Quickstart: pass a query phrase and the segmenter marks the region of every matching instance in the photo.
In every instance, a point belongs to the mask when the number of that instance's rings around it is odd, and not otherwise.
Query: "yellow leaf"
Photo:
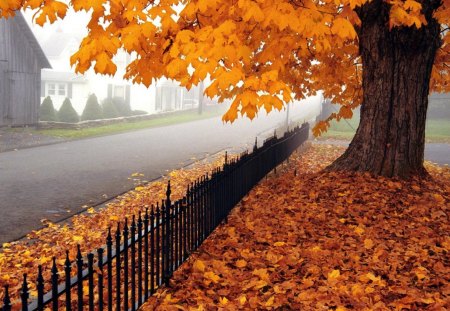
[[[198,272],[204,272],[206,267],[202,260],[196,260],[193,266],[194,270]]]
[[[411,0],[406,0],[403,5],[405,9],[409,9],[413,11],[419,12],[422,8],[422,5],[418,2]]]
[[[42,266],[43,265],[46,263],[51,261],[53,259],[50,257],[43,256],[39,258],[39,262]]]
[[[267,307],[271,307],[273,305],[274,301],[274,296],[272,296],[266,301],[265,306]]]
[[[83,293],[86,297],[89,293],[89,286],[88,285],[84,285],[83,288]]]
[[[421,302],[427,304],[431,304],[435,302],[435,299],[434,299],[430,297],[428,298],[423,298],[422,297]]]
[[[244,260],[237,260],[236,263],[236,267],[241,268],[245,267],[246,265],[247,267],[247,262]]]
[[[414,270],[414,272],[415,274],[419,280],[421,280],[427,277],[427,272],[429,271],[425,268],[421,266],[420,266],[418,267]]]
[[[359,284],[356,284],[351,287],[351,289],[352,295],[356,296],[360,296],[360,295],[364,294],[364,290],[363,289]]]
[[[226,297],[220,297],[219,299],[219,303],[223,306],[227,305],[229,301]]]
[[[113,75],[115,74],[117,70],[117,66],[113,63],[111,58],[107,53],[103,52],[99,54],[98,54],[96,58],[96,63],[94,67],[94,70],[98,73]]]
[[[260,269],[256,269],[251,273],[254,275],[255,275],[259,276],[261,280],[268,281],[269,281],[269,275],[267,271],[267,269],[262,268]]]
[[[87,208],[87,212],[90,214],[91,214],[95,213],[95,209],[92,207],[88,209]]]
[[[354,29],[353,25],[346,19],[338,17],[339,18],[334,19],[333,24],[332,28],[331,26],[331,31],[334,35],[335,34],[344,39],[351,38],[349,39],[354,39],[356,36],[356,32]]]
[[[73,241],[78,242],[82,242],[84,239],[82,236],[76,235],[72,237]]]
[[[119,217],[115,215],[113,215],[109,217],[110,221],[119,221]]]
[[[373,240],[369,239],[365,239],[364,242],[364,247],[367,249],[371,249],[374,245],[374,244]]]
[[[167,294],[164,298],[164,302],[171,304],[176,303],[180,300],[176,298],[172,298],[171,294]]]
[[[435,199],[437,201],[441,203],[442,203],[446,200],[441,196],[443,195],[437,194],[433,194],[433,196]]]
[[[245,295],[243,295],[238,298],[240,299],[238,299],[240,304],[243,305],[246,303],[247,299]]]
[[[204,277],[214,282],[214,283],[218,283],[218,282],[220,279],[220,277],[213,272],[211,271],[209,271],[204,273]]]
[[[338,270],[334,270],[329,273],[328,274],[328,279],[337,279],[340,275],[340,271]]]
[[[365,230],[364,229],[364,228],[359,226],[355,228],[354,231],[359,235],[363,234]]]
[[[276,242],[275,241],[274,246],[279,247],[279,246],[283,246],[287,243],[283,242]]]
[[[375,290],[373,287],[369,286],[368,285],[365,289],[365,293],[368,294],[373,293]]]

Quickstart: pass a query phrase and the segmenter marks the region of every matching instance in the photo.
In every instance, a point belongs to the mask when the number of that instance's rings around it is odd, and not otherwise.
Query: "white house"
[[[76,52],[82,39],[82,35],[64,32],[60,28],[46,37],[41,44],[45,54],[50,62],[53,69],[47,70],[42,70],[41,101],[47,96],[51,97],[55,108],[59,109],[66,97],[70,98],[73,106],[80,115],[90,94],[95,94],[101,103],[103,99],[118,97],[124,99],[126,103],[130,104],[132,110],[141,110],[152,113],[193,108],[198,106],[201,95],[201,88],[193,88],[189,91],[178,86],[174,83],[166,80],[161,80],[158,84],[148,87],[134,84],[122,78],[126,67],[130,61],[130,56],[122,51],[117,54],[114,61],[117,66],[117,74],[113,77],[100,75],[95,73],[92,69],[83,75],[75,74],[70,65],[70,56]]]

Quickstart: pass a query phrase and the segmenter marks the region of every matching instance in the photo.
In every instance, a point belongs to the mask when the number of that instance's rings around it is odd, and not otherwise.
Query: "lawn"
[[[335,121],[331,121],[331,125],[327,133],[322,136],[323,139],[336,139],[351,140],[353,137],[359,124],[359,114],[355,114],[353,118],[348,120],[343,119],[339,122]],[[426,126],[426,142],[431,143],[450,143],[450,120],[442,119],[428,119]]]
[[[191,111],[181,114],[177,114],[164,116],[150,120],[146,120],[133,122],[127,122],[80,129],[49,129],[31,130],[32,133],[55,137],[59,137],[67,139],[77,139],[114,134],[119,133],[143,129],[170,125],[205,119],[223,115],[223,109],[212,109],[203,112],[200,116],[197,111]]]

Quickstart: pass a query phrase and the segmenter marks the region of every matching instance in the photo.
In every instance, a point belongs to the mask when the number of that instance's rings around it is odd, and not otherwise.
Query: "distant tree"
[[[63,103],[63,104],[57,114],[58,120],[58,121],[63,122],[71,123],[75,123],[79,122],[79,117],[77,113],[73,107],[69,98],[66,98]]]
[[[91,94],[88,99],[85,107],[81,116],[81,120],[83,121],[90,120],[95,120],[102,119],[103,115],[102,108],[98,102],[97,98],[95,94]]]
[[[120,115],[119,114],[112,100],[113,99],[107,98],[102,103],[103,117],[106,118],[116,118]]]
[[[120,116],[128,116],[132,115],[132,111],[129,103],[126,102],[125,99],[124,99],[120,97],[114,97],[113,96],[112,101],[117,111],[119,117]]]
[[[56,111],[54,108],[52,100],[50,96],[47,96],[43,101],[40,107],[39,116],[40,121],[55,121],[57,120]]]

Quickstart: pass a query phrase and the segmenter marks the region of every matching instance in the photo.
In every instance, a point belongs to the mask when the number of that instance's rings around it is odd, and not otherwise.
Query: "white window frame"
[[[57,94],[58,92],[57,96],[66,97],[68,96],[68,87],[67,83],[57,83]],[[60,90],[63,90],[64,92],[64,94],[60,94]]]
[[[46,86],[46,95],[49,96],[56,96],[56,83],[47,83]]]
[[[50,82],[52,83],[47,82],[45,88],[45,94],[46,96],[61,97],[67,97],[68,95],[68,84],[66,83]],[[64,90],[64,94],[60,94],[60,90]]]
[[[126,99],[126,85],[113,85],[112,90],[112,96],[114,97],[118,97],[124,99]],[[118,88],[122,88],[122,90],[123,90],[121,95],[117,95],[117,93],[118,93],[116,89]]]

